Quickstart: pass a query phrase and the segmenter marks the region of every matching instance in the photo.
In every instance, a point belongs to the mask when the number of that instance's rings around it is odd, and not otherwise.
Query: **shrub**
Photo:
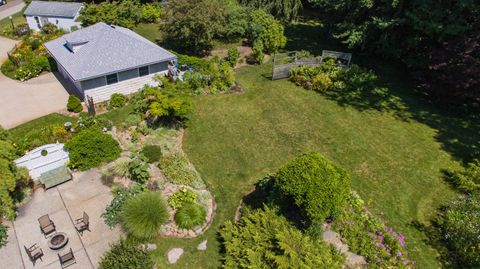
[[[175,215],[174,219],[176,224],[181,228],[190,230],[197,226],[201,226],[205,223],[206,213],[205,209],[200,205],[194,203],[186,204],[179,208]]]
[[[120,241],[110,246],[110,248],[107,252],[103,254],[99,264],[99,269],[116,269],[120,268],[139,269],[152,268],[154,264],[149,253],[144,249],[126,241],[122,238]]]
[[[117,187],[112,189],[113,198],[110,204],[106,207],[105,211],[101,215],[104,219],[105,224],[112,228],[121,222],[121,214],[123,206],[127,200],[145,191],[147,186],[139,184],[133,184],[130,188]]]
[[[117,93],[115,93],[111,95],[110,102],[111,106],[115,107],[113,108],[118,108],[123,107],[126,103],[127,100],[125,96],[121,94]]]
[[[143,119],[141,115],[137,114],[130,114],[125,118],[124,122],[124,126],[127,127],[133,126],[139,124]]]
[[[325,159],[320,153],[312,152],[301,155],[289,162],[278,171],[275,176],[275,185],[283,196],[293,199],[294,203],[307,218],[310,223],[316,223],[323,222],[326,218],[330,217],[334,218],[345,208],[346,200],[350,192],[350,177],[346,171]]]
[[[11,60],[7,58],[3,63],[1,67],[1,72],[8,77],[13,78],[15,78],[15,72],[16,68],[14,64]]]
[[[240,54],[237,48],[232,48],[228,50],[228,52],[226,60],[230,65],[231,66],[233,67],[239,62]]]
[[[128,200],[125,204],[122,211],[122,222],[125,229],[133,236],[140,239],[150,239],[156,235],[161,225],[167,221],[168,217],[168,211],[166,205],[159,192],[144,192]]]
[[[7,232],[8,228],[4,225],[1,222],[0,224],[0,247],[1,249],[4,245],[5,247],[8,242],[7,239],[8,239],[8,235]]]
[[[162,7],[160,4],[152,4],[148,3],[144,5],[142,11],[142,17],[144,22],[149,23],[154,23],[159,21],[161,15]]]
[[[453,202],[446,208],[443,226],[443,235],[448,244],[449,248],[453,251],[453,255],[462,266],[476,268],[480,266],[480,200],[478,195],[473,195]]]
[[[159,161],[162,156],[162,154],[161,147],[157,145],[148,145],[144,146],[141,152],[146,158],[148,162],[149,163],[153,163]]]
[[[264,50],[270,53],[274,53],[279,49],[284,47],[286,44],[286,38],[284,34],[284,28],[281,23],[272,16],[268,14],[262,9],[257,9],[250,13],[250,20],[248,24],[247,31],[247,37],[252,44],[262,44],[262,51]]]
[[[331,88],[333,86],[333,82],[332,81],[327,75],[323,73],[318,73],[312,80],[312,89],[318,92],[322,92],[327,90]]]
[[[220,232],[220,236],[223,240],[224,256],[224,268],[330,268],[342,268],[345,259],[342,255],[335,251],[333,247],[327,245],[320,240],[316,240],[305,235],[288,222],[284,217],[279,215],[275,210],[268,208],[263,209],[265,210],[247,211],[237,223],[227,221]]]
[[[96,167],[105,162],[109,162],[117,159],[120,155],[120,148],[118,143],[111,135],[103,133],[103,132],[95,128],[90,128],[81,131],[65,144],[65,148],[68,150],[70,159],[70,166],[74,168],[78,168],[81,170],[85,170]]]
[[[201,180],[196,172],[193,167],[189,164],[187,159],[183,156],[176,154],[175,154],[161,158],[159,163],[159,167],[162,171],[167,179],[169,181],[174,184],[181,185],[188,185],[194,187],[198,187],[202,184]]]
[[[129,172],[133,180],[134,180],[140,183],[144,183],[150,178],[149,167],[146,161],[147,161],[146,157],[144,155],[140,154],[135,154],[137,155],[132,156],[131,161],[129,164]]]
[[[67,106],[67,110],[73,112],[78,113],[82,111],[83,109],[83,105],[82,107],[81,101],[79,98],[73,95],[70,95],[68,99]]]
[[[180,189],[176,191],[173,195],[168,198],[168,203],[172,208],[177,209],[181,208],[182,207],[187,204],[193,203],[195,202],[197,198],[197,194],[193,191],[186,187],[181,187]]]
[[[462,169],[454,171],[452,170],[445,171],[447,178],[447,180],[451,182],[458,190],[468,193],[475,192],[480,190],[480,160],[475,160],[469,163],[468,163],[466,167]]]
[[[264,57],[263,51],[264,49],[263,44],[260,42],[255,42],[252,49],[252,57],[255,62],[261,64],[263,63]]]
[[[42,72],[45,71],[49,71],[51,70],[50,63],[47,57],[43,56],[38,56],[40,57],[35,58],[20,66],[15,72],[15,78],[21,81],[24,81],[37,76]]]

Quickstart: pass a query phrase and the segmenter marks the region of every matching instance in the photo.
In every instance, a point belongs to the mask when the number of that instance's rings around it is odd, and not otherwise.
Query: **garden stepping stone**
[[[175,264],[182,255],[183,255],[184,251],[182,248],[174,248],[170,250],[167,255],[168,261],[171,264]]]
[[[145,244],[143,245],[146,250],[148,251],[152,251],[157,249],[157,245],[155,244],[147,243],[149,244]]]
[[[197,246],[197,250],[201,250],[202,251],[207,249],[207,240],[206,240],[202,242]]]

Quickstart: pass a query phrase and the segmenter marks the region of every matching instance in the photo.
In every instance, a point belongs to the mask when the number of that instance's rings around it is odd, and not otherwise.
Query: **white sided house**
[[[37,31],[39,31],[45,24],[50,23],[66,31],[70,31],[74,28],[81,28],[81,23],[76,21],[80,14],[80,11],[83,7],[82,3],[68,2],[37,1],[32,1],[25,10],[24,13],[25,17],[30,29]]]
[[[158,74],[167,74],[169,63],[177,59],[175,55],[128,29],[103,23],[97,24],[81,29],[45,43],[44,45],[56,62],[60,74],[74,86],[79,96],[83,99],[87,96],[92,98],[95,103],[108,100],[113,93],[130,94],[139,90],[145,85],[157,86],[158,84],[153,77]]]

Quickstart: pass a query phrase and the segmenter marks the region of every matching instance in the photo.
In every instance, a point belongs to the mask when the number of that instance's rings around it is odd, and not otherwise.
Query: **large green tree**
[[[142,20],[142,16],[143,8],[138,0],[122,0],[112,2],[108,1],[97,4],[92,3],[90,4],[86,4],[84,8],[80,11],[80,15],[79,19],[84,27],[100,22],[104,22],[108,24],[112,24],[128,28],[132,28]]]
[[[12,220],[15,216],[15,204],[21,197],[19,195],[24,187],[28,185],[29,179],[28,171],[24,168],[18,168],[13,161],[15,158],[15,148],[12,142],[8,138],[8,134],[4,129],[0,127],[0,216],[5,217]]]
[[[470,98],[469,94],[476,89],[468,82],[472,72],[471,67],[475,65],[479,58],[478,54],[470,53],[472,46],[461,46],[454,48],[457,42],[476,42],[477,35],[470,34],[480,28],[480,6],[476,0],[461,0],[457,1],[443,0],[386,0],[382,1],[368,0],[308,0],[324,12],[323,20],[331,30],[334,36],[352,48],[358,48],[365,51],[374,52],[404,62],[412,68],[425,71],[424,76],[429,76],[426,80],[422,78],[423,83],[431,84],[425,87],[435,94],[448,98],[457,97],[463,101],[465,97]],[[451,87],[452,81],[467,82],[459,87]],[[441,89],[434,89],[440,84]],[[457,39],[464,36],[464,40]],[[478,93],[474,96],[478,100]],[[444,83],[447,87],[441,87]]]
[[[164,19],[164,23],[161,28],[165,32],[166,38],[166,42],[174,46],[178,50],[190,53],[201,54],[206,52],[213,48],[213,39],[223,33],[226,16],[225,9],[226,5],[222,1],[210,0],[171,0],[165,13]]]
[[[302,7],[302,0],[238,0],[242,5],[259,9],[263,9],[274,16],[278,19],[285,22],[289,22],[295,19],[299,11]]]

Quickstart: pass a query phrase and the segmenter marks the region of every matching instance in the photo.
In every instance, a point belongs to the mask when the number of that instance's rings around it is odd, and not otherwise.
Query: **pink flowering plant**
[[[386,226],[380,219],[376,217],[366,209],[365,202],[361,199],[357,193],[353,192],[348,199],[349,206],[335,222],[334,227],[337,230],[348,245],[351,251],[360,255],[365,256],[372,268],[413,268],[414,262],[409,259],[405,247],[405,240],[404,235],[393,230],[393,228]]]

